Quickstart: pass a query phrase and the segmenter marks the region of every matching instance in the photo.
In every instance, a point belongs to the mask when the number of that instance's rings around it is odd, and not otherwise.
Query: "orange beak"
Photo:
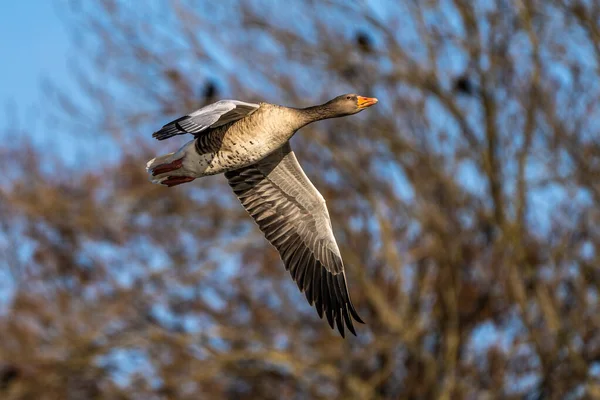
[[[378,102],[377,98],[372,98],[359,96],[357,97],[358,101],[357,102],[358,108],[362,110],[375,104]]]

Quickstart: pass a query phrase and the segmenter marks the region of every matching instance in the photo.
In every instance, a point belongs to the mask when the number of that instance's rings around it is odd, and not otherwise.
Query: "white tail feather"
[[[156,157],[147,162],[146,167],[146,171],[149,172],[153,168],[161,164],[164,164],[173,161],[174,152],[172,152],[165,155]]]
[[[199,155],[195,147],[196,138],[187,143],[176,152],[157,157],[147,162],[146,169],[152,182],[158,184],[162,184],[168,186],[172,186],[190,181],[202,176],[206,175],[206,170],[215,156],[212,154]]]

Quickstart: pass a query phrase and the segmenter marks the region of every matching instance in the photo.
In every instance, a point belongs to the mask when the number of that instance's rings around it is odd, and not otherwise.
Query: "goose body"
[[[376,103],[375,99],[350,94],[338,97],[322,105],[301,109],[292,108],[266,103],[255,104],[225,99],[170,122],[152,135],[160,141],[179,134],[193,134],[195,139],[185,144],[179,151],[155,158],[147,163],[147,170],[151,177],[152,182],[170,187],[191,181],[202,176],[224,173],[230,185],[244,207],[253,218],[269,242],[278,250],[285,266],[311,305],[315,306],[320,317],[326,316],[331,328],[336,326],[343,337],[345,327],[355,334],[352,318],[362,323],[350,299],[341,255],[337,245],[324,199],[305,174],[291,149],[289,141],[298,129],[314,121],[354,114]]]

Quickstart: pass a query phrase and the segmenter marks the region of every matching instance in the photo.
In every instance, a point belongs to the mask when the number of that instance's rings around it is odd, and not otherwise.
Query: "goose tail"
[[[177,153],[169,153],[165,155],[157,157],[147,162],[146,166],[146,170],[150,176],[151,183],[159,184],[170,187],[192,181],[196,178],[182,174],[183,170],[183,157]]]

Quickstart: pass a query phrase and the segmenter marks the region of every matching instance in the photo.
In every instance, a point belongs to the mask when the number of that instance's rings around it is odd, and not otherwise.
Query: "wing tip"
[[[152,137],[158,140],[164,140],[174,136],[187,133],[178,126],[178,123],[191,118],[187,115],[178,118],[166,124],[159,130],[153,133]]]
[[[163,128],[158,131],[154,132],[152,135],[152,137],[160,141],[160,140],[164,140],[169,138],[180,134],[185,133],[185,132],[180,131],[174,126],[170,126],[165,128]]]
[[[337,329],[343,339],[345,337],[345,327],[355,336],[358,336],[352,321],[352,319],[361,324],[365,324],[354,307],[347,289],[345,277],[343,273],[337,276],[325,270],[325,279],[322,283],[323,287],[328,291],[323,294],[326,300],[323,305],[328,322],[330,326],[333,330]],[[317,306],[317,311],[322,319],[322,313],[319,313],[320,309]]]
[[[332,316],[333,317],[331,321],[327,318],[329,324],[332,330],[337,330],[343,339],[346,337],[345,332],[346,327],[353,336],[358,337],[358,335],[351,319],[347,312],[350,307],[345,308],[347,309],[339,309],[335,311],[331,312]],[[365,325],[365,322],[360,319],[355,319],[355,321]],[[322,314],[319,314],[320,318],[322,319]],[[325,314],[327,315],[327,311]]]
[[[366,322],[364,322],[358,314],[350,300],[348,303],[348,308],[350,312],[350,313],[355,321],[362,324],[366,324]]]

